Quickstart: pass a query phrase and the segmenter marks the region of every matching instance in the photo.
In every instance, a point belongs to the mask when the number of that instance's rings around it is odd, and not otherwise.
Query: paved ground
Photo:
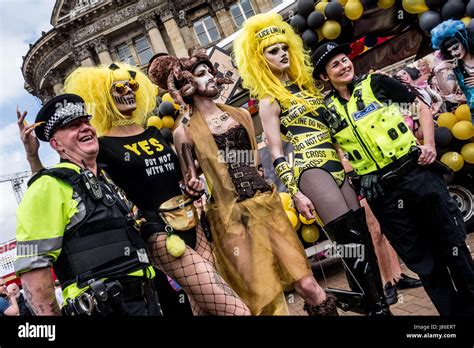
[[[438,314],[424,290],[421,286],[420,288],[402,290],[398,292],[399,296],[398,301],[399,302],[389,307],[394,315],[414,315],[418,316],[429,315],[438,315]],[[345,289],[349,289],[343,269],[340,262],[333,263],[324,265],[324,271],[328,287]],[[304,303],[301,297],[294,292],[287,295],[291,315],[306,315],[302,308]],[[471,253],[474,257],[474,233],[468,234],[467,242],[471,250]],[[317,272],[317,278],[319,283],[324,287],[325,282],[324,278],[321,274],[321,272]],[[403,273],[413,276],[415,275],[410,271],[402,263],[401,268]],[[359,315],[358,313],[350,312],[344,312],[339,309],[339,314],[343,316],[346,315]]]

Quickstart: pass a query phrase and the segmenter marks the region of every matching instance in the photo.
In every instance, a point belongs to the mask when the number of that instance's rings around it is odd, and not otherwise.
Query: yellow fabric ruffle
[[[304,249],[284,211],[278,193],[274,187],[272,192],[257,193],[253,198],[237,202],[238,195],[228,173],[227,166],[218,161],[218,148],[211,133],[199,112],[195,111],[188,124],[187,131],[194,144],[194,149],[200,165],[212,190],[214,202],[206,206],[206,214],[210,222],[217,269],[223,277],[249,307],[253,315],[287,315],[288,311],[283,292],[292,287],[295,281],[312,274]],[[252,123],[249,117],[239,110],[226,105],[218,104],[222,110],[230,113],[233,118],[245,127],[251,140],[253,149],[257,149]]]

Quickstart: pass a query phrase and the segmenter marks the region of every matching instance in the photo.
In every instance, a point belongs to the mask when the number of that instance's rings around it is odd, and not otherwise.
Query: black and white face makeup
[[[458,41],[457,41],[448,47],[447,48],[448,53],[455,59],[460,60],[458,59],[463,59],[466,55],[467,52],[466,51],[463,45]]]
[[[202,63],[197,65],[193,72],[194,78],[194,82],[195,80],[197,86],[196,93],[197,94],[202,96],[211,97],[211,98],[215,97],[219,94],[219,90],[216,84],[215,77],[212,73],[212,71],[210,67],[204,63]]]
[[[112,85],[111,92],[112,90],[112,96],[114,100],[115,105],[121,114],[126,115],[130,115],[130,117],[132,113],[136,108],[136,100],[135,91],[131,88],[128,80],[121,81],[115,81]]]

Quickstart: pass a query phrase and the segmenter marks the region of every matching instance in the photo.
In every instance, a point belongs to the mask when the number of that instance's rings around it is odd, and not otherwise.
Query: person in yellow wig
[[[234,42],[234,57],[245,87],[249,90],[251,95],[259,99],[259,111],[268,145],[276,172],[292,197],[298,210],[306,219],[315,218],[315,209],[325,225],[324,229],[336,242],[347,246],[356,245],[363,251],[359,257],[343,257],[348,275],[348,280],[353,290],[364,294],[362,305],[364,312],[369,315],[390,313],[385,300],[379,273],[364,215],[364,211],[360,206],[356,195],[345,175],[343,167],[331,139],[330,132],[323,116],[326,111],[320,92],[314,85],[310,53],[304,49],[301,37],[297,35],[289,24],[283,21],[281,15],[267,13],[251,17],[243,25],[243,29]],[[294,149],[294,165],[292,168],[283,154],[282,135],[292,144]]]
[[[66,78],[64,87],[65,91],[79,95],[84,99],[89,112],[93,116],[91,123],[98,131],[100,148],[98,159],[117,186],[124,190],[128,197],[139,209],[146,219],[145,223],[141,224],[141,237],[147,241],[153,264],[177,282],[181,286],[188,296],[194,315],[250,315],[249,309],[215,270],[211,246],[204,234],[201,225],[188,225],[184,230],[169,229],[173,224],[159,216],[158,209],[165,202],[174,202],[178,205],[188,197],[198,199],[203,191],[203,183],[196,177],[190,178],[185,185],[180,185],[182,177],[178,158],[170,145],[156,127],[143,128],[146,116],[154,108],[158,89],[145,74],[134,67],[119,63],[113,63],[108,66],[78,68]],[[38,148],[35,144],[35,139],[30,136],[31,126],[24,129],[22,137],[29,153],[33,153],[32,170],[37,171],[43,168],[37,154]],[[186,214],[194,211],[186,210]]]
[[[326,295],[313,276],[302,245],[284,211],[277,191],[269,185],[259,173],[255,133],[250,115],[247,111],[222,104],[216,104],[213,100],[219,93],[220,85],[230,82],[225,78],[216,78],[217,72],[204,50],[191,50],[189,58],[178,58],[171,56],[161,56],[152,61],[149,70],[149,77],[162,88],[168,89],[176,102],[184,106],[186,101],[191,109],[184,108],[182,123],[174,132],[175,145],[182,158],[186,158],[186,152],[194,153],[210,187],[211,198],[206,207],[206,215],[210,223],[216,261],[220,273],[249,307],[253,315],[288,315],[288,309],[283,291],[294,287],[306,302],[305,308],[311,315],[338,315],[334,297]],[[184,177],[191,169],[182,160]]]

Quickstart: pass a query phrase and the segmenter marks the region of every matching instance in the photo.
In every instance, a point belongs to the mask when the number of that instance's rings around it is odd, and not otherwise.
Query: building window
[[[230,6],[230,10],[233,18],[238,28],[239,27],[240,28],[245,20],[255,15],[255,13],[250,2],[250,0],[240,0],[239,2],[234,4]]]
[[[148,41],[145,36],[141,36],[135,39],[134,40],[134,45],[139,58],[141,64],[143,65],[148,63],[150,59],[153,55],[153,53],[148,42]]]
[[[206,46],[211,43],[220,39],[221,38],[214,21],[211,16],[207,16],[202,19],[198,21],[194,22],[193,26],[197,37],[198,37],[199,41],[202,46]]]
[[[282,3],[284,1],[282,0],[272,0],[272,3],[273,7],[274,7]]]
[[[136,65],[128,45],[125,43],[116,47],[116,51],[117,55],[119,61],[122,62],[132,65]]]

